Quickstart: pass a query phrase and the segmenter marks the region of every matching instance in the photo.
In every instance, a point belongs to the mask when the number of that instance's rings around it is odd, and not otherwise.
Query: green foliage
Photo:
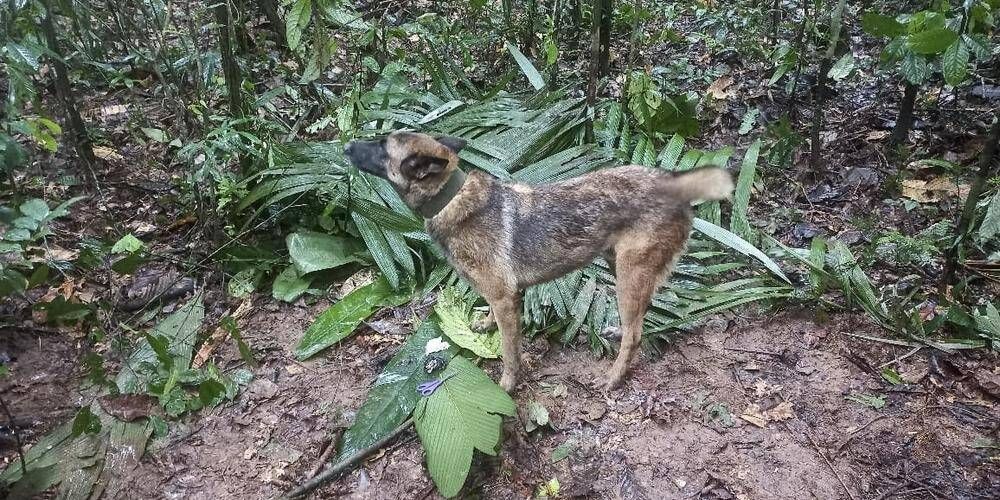
[[[342,340],[355,331],[358,325],[381,307],[400,305],[410,299],[409,291],[395,291],[384,278],[380,278],[375,281],[352,291],[321,314],[307,330],[293,352],[298,360],[303,360]]]
[[[421,398],[414,411],[415,427],[426,454],[428,471],[439,491],[444,497],[452,497],[458,494],[468,475],[475,450],[495,456],[500,440],[502,415],[513,416],[515,411],[514,403],[508,395],[477,367],[464,357],[456,356],[437,377],[445,382],[429,397]]]
[[[25,292],[28,287],[41,284],[27,278],[43,268],[47,264],[37,265],[33,258],[43,249],[36,248],[51,234],[50,224],[53,220],[68,215],[71,206],[85,197],[78,197],[67,200],[51,210],[45,200],[34,198],[23,202],[16,209],[0,204],[0,228],[4,231],[0,239],[0,278],[0,298]]]
[[[492,359],[500,357],[500,336],[498,331],[488,334],[475,332],[470,328],[471,320],[471,304],[463,300],[455,288],[449,287],[442,290],[439,295],[435,310],[441,329],[450,340],[463,349],[467,349],[479,357]]]

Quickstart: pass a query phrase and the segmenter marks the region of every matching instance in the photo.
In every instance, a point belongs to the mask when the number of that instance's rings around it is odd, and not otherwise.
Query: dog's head
[[[392,133],[382,139],[370,141],[353,141],[347,144],[344,153],[354,166],[361,170],[388,180],[408,205],[415,209],[439,192],[454,170],[458,168],[458,153],[467,142],[463,139],[447,136],[436,138],[420,133],[401,131]]]

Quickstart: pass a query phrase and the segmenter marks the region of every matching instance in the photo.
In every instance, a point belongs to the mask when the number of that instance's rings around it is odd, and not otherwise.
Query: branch
[[[280,500],[287,500],[303,498],[315,489],[332,480],[366,457],[384,446],[404,431],[414,424],[414,419],[412,416],[390,433],[368,447],[357,452],[326,469],[321,473],[280,497]]]

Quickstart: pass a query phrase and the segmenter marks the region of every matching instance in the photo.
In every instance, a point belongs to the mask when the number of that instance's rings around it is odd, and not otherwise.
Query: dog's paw
[[[499,384],[502,389],[509,394],[512,394],[517,384],[515,377],[506,375],[503,375],[500,380]]]
[[[609,341],[620,342],[622,338],[622,334],[619,327],[611,326],[606,326],[600,333],[600,337],[601,337]]]

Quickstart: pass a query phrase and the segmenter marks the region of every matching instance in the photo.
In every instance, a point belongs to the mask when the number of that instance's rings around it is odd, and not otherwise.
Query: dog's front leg
[[[521,305],[519,295],[514,293],[500,295],[487,300],[490,306],[491,313],[499,327],[501,334],[503,365],[503,371],[499,385],[506,391],[511,393],[517,384],[521,361],[520,334]]]

